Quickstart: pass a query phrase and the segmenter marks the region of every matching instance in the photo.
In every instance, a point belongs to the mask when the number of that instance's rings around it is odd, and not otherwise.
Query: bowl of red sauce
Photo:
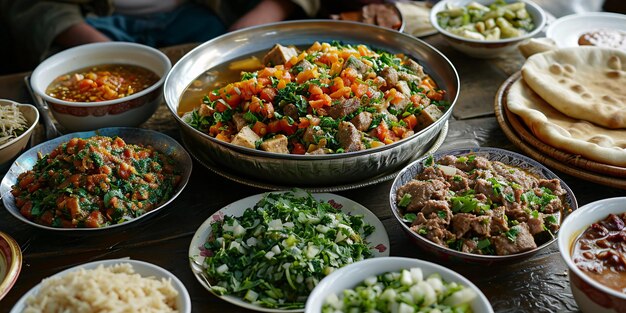
[[[65,128],[72,131],[85,131],[107,127],[136,126],[144,122],[155,112],[162,100],[162,88],[165,78],[171,67],[171,62],[163,53],[156,49],[144,45],[124,42],[107,42],[83,45],[62,51],[43,61],[34,71],[31,76],[31,84],[33,89],[48,105],[55,119]]]
[[[561,255],[569,269],[569,276],[572,293],[581,311],[598,313],[611,312],[626,312],[626,197],[618,197],[596,201],[583,206],[569,215],[562,224],[558,239],[558,244]]]

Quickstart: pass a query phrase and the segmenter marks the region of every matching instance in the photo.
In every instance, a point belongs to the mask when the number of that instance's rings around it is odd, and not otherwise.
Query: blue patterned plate
[[[391,209],[394,215],[409,238],[417,245],[423,249],[432,253],[445,260],[488,264],[523,259],[532,256],[540,250],[552,244],[557,239],[557,233],[551,239],[534,249],[524,252],[505,256],[491,255],[484,255],[462,252],[439,245],[418,234],[410,229],[411,224],[403,219],[400,211],[396,204],[397,202],[396,195],[399,188],[410,181],[423,171],[424,167],[423,162],[430,156],[424,156],[410,164],[400,171],[392,185],[389,196]],[[564,196],[565,212],[561,212],[561,223],[568,213],[579,208],[576,199],[571,189],[558,176],[541,164],[523,155],[503,149],[483,147],[485,148],[473,148],[457,149],[438,152],[432,155],[435,162],[447,155],[462,156],[470,153],[484,157],[490,161],[498,161],[508,165],[518,167],[539,178],[550,179],[559,179],[561,186],[566,192]]]
[[[152,215],[174,200],[184,189],[189,179],[192,168],[192,159],[184,148],[174,139],[161,133],[147,129],[124,127],[112,127],[93,131],[72,133],[51,140],[40,144],[30,149],[17,158],[3,179],[0,185],[0,195],[5,208],[18,219],[26,223],[39,228],[58,231],[94,231],[122,226]],[[56,228],[35,223],[25,218],[15,204],[15,200],[10,188],[17,182],[17,177],[22,173],[33,168],[38,159],[39,154],[44,155],[50,153],[60,144],[68,141],[72,138],[87,138],[98,135],[113,137],[121,137],[126,143],[135,144],[150,145],[156,150],[169,156],[176,162],[178,169],[181,173],[181,181],[170,198],[154,209],[134,219],[118,224],[97,228]]]

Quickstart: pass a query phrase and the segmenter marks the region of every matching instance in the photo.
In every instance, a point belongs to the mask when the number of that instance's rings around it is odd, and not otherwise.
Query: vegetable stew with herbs
[[[173,193],[181,178],[172,159],[150,147],[127,144],[119,137],[94,136],[86,139],[74,138],[60,145],[49,154],[40,158],[31,170],[21,173],[12,189],[16,204],[23,216],[37,223],[48,226],[64,228],[97,228],[124,222],[140,216],[154,209],[161,203],[169,199]]]
[[[405,219],[412,223],[411,229],[435,243],[462,252],[486,255],[511,255],[531,250],[552,239],[560,224],[562,213],[566,211],[565,192],[557,178],[549,180],[538,178],[522,169],[496,161],[491,161],[481,156],[471,154],[462,156],[446,155],[436,162],[431,157],[426,159],[424,170],[412,180],[397,190],[397,205]]]
[[[365,45],[347,45],[336,42],[330,43],[316,43],[301,52],[295,48],[277,45],[265,55],[262,62],[256,62],[263,68],[250,72],[242,72],[240,80],[211,91],[200,100],[199,107],[184,113],[182,119],[191,126],[217,139],[236,145],[275,153],[294,154],[328,154],[350,152],[379,147],[407,138],[440,119],[449,106],[444,93],[417,62],[404,55],[373,50]]]
[[[75,102],[98,102],[118,99],[132,95],[145,89],[156,83],[160,78],[157,74],[143,67],[127,64],[105,64],[85,68],[66,74],[62,75],[57,78],[47,87],[46,92],[51,97],[66,101]]]

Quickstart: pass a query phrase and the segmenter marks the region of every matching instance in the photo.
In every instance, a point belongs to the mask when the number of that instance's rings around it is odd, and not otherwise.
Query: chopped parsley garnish
[[[398,204],[399,207],[407,207],[411,201],[412,195],[408,193],[404,194]]]
[[[508,239],[513,242],[515,242],[519,231],[517,228],[514,227],[508,230],[508,231],[504,233],[507,238]]]

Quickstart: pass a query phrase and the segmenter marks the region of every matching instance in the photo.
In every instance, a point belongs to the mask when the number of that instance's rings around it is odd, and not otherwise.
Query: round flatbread
[[[547,103],[525,83],[521,78],[511,86],[507,95],[507,106],[509,110],[520,117],[536,137],[547,144],[563,151],[581,155],[588,159],[603,163],[617,166],[626,167],[626,131],[607,129],[582,120],[570,118],[555,109]]]
[[[538,94],[553,107],[569,117],[585,120],[609,128],[626,128],[626,53],[615,49],[592,47],[575,47],[549,51],[531,56],[522,67],[522,76],[531,89]]]

